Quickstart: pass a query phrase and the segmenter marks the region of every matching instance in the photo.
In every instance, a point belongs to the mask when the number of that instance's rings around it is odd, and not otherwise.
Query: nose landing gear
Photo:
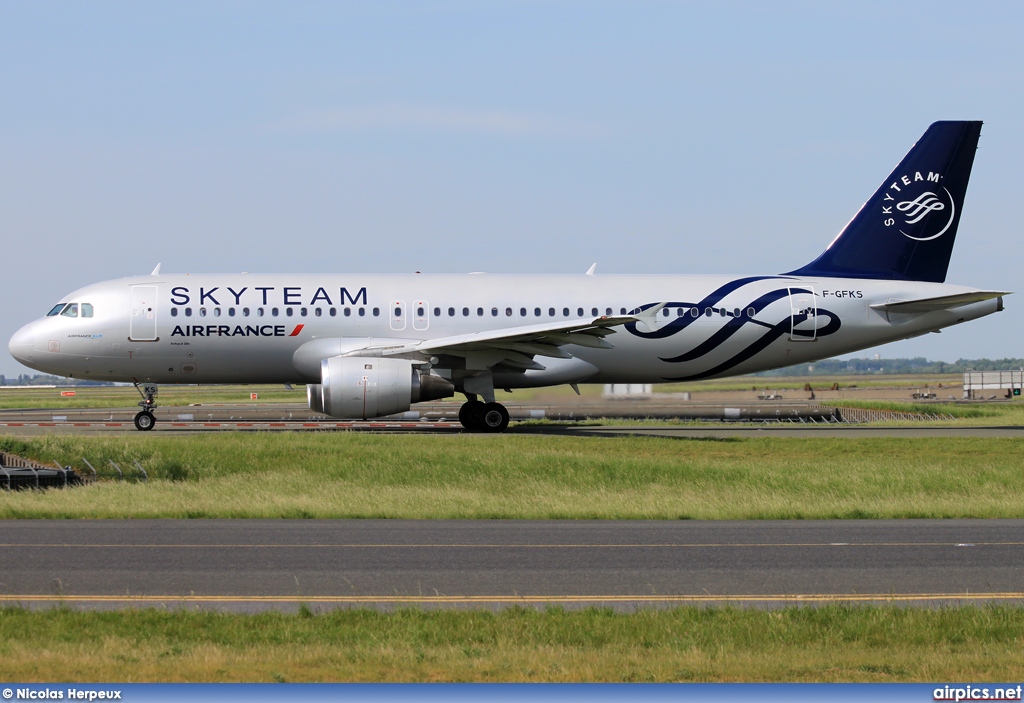
[[[135,381],[134,385],[142,397],[142,400],[137,404],[143,409],[134,416],[134,423],[137,429],[141,431],[149,431],[155,426],[156,420],[152,411],[157,407],[155,400],[158,390],[157,385],[148,385],[141,388],[139,383]]]
[[[148,411],[141,411],[134,416],[134,423],[137,429],[141,431],[147,431],[152,429],[156,421],[154,415]]]

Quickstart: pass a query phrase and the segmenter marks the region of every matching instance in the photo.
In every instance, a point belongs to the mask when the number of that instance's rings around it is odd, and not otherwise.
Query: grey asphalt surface
[[[734,603],[761,607],[838,600],[930,605],[991,600],[1024,603],[1024,520],[784,521],[705,522],[679,521],[130,520],[126,521],[17,520],[0,522],[0,602],[47,608],[60,602],[73,607],[200,607],[233,610],[294,609],[304,602],[316,607],[497,607],[554,604],[570,607],[605,605],[623,609],[696,603]]]
[[[1024,438],[1024,426],[966,426],[926,424],[832,424],[804,422],[709,422],[701,424],[650,423],[623,420],[612,426],[582,423],[512,425],[507,432],[517,434],[583,436],[639,435],[680,438],[778,437],[807,438],[840,437],[844,438],[873,437],[983,437]],[[253,432],[344,432],[455,434],[467,432],[457,421],[447,417],[427,419],[381,419],[366,421],[336,420],[332,418],[281,415],[280,409],[273,409],[273,415],[235,406],[222,406],[215,413],[159,414],[157,424],[148,436],[182,436],[230,431]],[[107,435],[140,434],[132,424],[132,411],[101,410],[57,411],[49,410],[0,410],[0,436],[29,437],[47,435]]]

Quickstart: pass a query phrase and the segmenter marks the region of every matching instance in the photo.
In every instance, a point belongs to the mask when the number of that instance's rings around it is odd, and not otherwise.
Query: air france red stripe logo
[[[304,326],[304,324],[298,324],[288,336],[293,337],[299,335],[302,330]]]

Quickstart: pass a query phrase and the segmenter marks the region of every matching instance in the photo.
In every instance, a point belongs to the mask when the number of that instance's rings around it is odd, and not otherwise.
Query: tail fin
[[[906,280],[944,282],[947,271],[982,125],[981,121],[942,121],[933,123],[896,168],[839,235],[816,260],[795,271],[790,275]]]

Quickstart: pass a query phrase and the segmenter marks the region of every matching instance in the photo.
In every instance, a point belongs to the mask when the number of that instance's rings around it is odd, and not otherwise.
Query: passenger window
[[[294,314],[294,309],[290,307],[286,307],[285,310],[286,316],[293,316]]]
[[[322,316],[322,309],[318,307],[314,309],[314,313],[317,318],[318,317]]]
[[[186,317],[191,317],[192,315],[192,309],[190,308],[184,308],[184,313]]]
[[[727,314],[727,312],[725,308],[722,308],[718,310],[721,317],[725,317]]]
[[[275,317],[279,316],[279,309],[275,307],[271,309],[271,316]]]
[[[242,307],[242,316],[246,317],[250,316],[250,310],[248,307],[244,307],[243,309]]]
[[[469,315],[469,311],[468,307],[464,307],[462,310],[462,313],[464,317]]]
[[[627,311],[625,307],[621,307],[623,308],[620,308],[620,314],[622,315],[626,315],[627,313]]]
[[[738,308],[737,307],[734,311],[734,317],[739,318],[741,315],[741,310]]]
[[[452,318],[455,314],[455,310],[453,307],[449,307],[448,310],[448,316]]]
[[[61,314],[62,316],[73,317],[78,317],[78,305],[74,303],[67,305]]]
[[[756,312],[755,308],[751,307],[747,309],[747,316],[751,318],[755,316]]]
[[[553,317],[556,313],[555,309],[552,307],[553,308],[549,308],[549,316]]]
[[[692,307],[690,310],[691,314],[691,317],[695,318],[699,317],[699,311],[697,307]]]
[[[483,309],[482,307],[478,307],[477,310],[477,315],[479,316],[483,316]]]
[[[178,316],[178,309],[172,307],[170,311],[170,316],[174,317]]]
[[[402,313],[402,308],[400,307],[395,307],[394,312],[394,317],[399,318],[401,317]]]
[[[65,303],[60,303],[53,307],[47,314],[47,316],[55,316],[59,314],[63,310],[66,305]]]
[[[423,307],[421,307],[423,306],[417,307],[417,313],[416,311],[417,316],[421,318],[425,316],[425,311]]]
[[[365,308],[361,307],[358,310],[358,315],[361,317],[365,316]]]
[[[594,307],[596,308],[592,308],[592,313],[591,313],[593,317],[597,317],[599,315],[599,311],[598,308]]]
[[[705,316],[710,317],[711,317],[713,313],[713,309],[709,307],[705,309]]]
[[[337,310],[333,307],[329,309],[329,315],[332,317],[336,316],[337,312]]]
[[[228,310],[228,316],[233,317],[234,317],[236,312],[234,307],[229,307]]]
[[[677,317],[682,317],[684,314],[683,308],[682,307],[678,307],[680,308],[677,308]]]
[[[535,308],[534,313],[537,317],[541,316],[541,310],[538,306],[538,308]]]
[[[264,308],[260,307],[258,309],[257,307],[256,315],[259,317],[263,317],[265,313]]]
[[[436,317],[440,317],[441,315],[441,310],[439,307],[435,307],[433,311],[434,316]]]
[[[201,317],[205,317],[207,313],[207,312],[205,307],[201,307],[200,309],[199,307],[199,316]]]
[[[607,309],[606,307],[606,314],[607,316],[611,316],[613,315],[613,311],[612,308],[608,307]]]
[[[303,317],[307,316],[308,310],[307,308],[303,307],[300,310],[300,316],[304,316]]]
[[[494,307],[491,310],[492,317],[497,317],[498,315],[498,308]]]
[[[505,313],[507,317],[511,317],[513,314],[512,308],[508,307],[510,308],[506,308]]]
[[[563,316],[568,317],[570,313],[569,308],[565,307],[567,308],[563,308]]]
[[[668,317],[670,313],[670,310],[667,308],[663,308],[663,315],[664,317]]]
[[[213,313],[215,317],[217,317],[221,316],[221,308],[217,307],[213,309]]]
[[[90,318],[93,317],[93,305],[88,303],[83,303],[81,307],[81,313],[82,317]]]
[[[378,307],[374,307],[372,312],[373,316],[377,317],[380,313],[380,311]]]
[[[347,307],[345,307],[343,311],[344,312],[344,316],[347,317],[351,316],[351,308]]]

